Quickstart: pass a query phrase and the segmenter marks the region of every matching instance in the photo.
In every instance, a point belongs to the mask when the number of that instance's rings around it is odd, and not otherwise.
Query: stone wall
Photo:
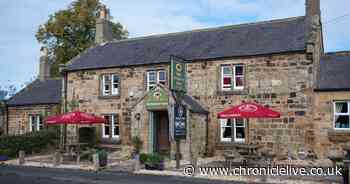
[[[315,143],[315,150],[318,155],[323,158],[328,157],[331,150],[337,150],[342,153],[342,146],[346,144],[346,143],[350,141],[350,131],[335,130],[334,127],[334,115],[333,117],[334,112],[333,101],[350,100],[350,92],[346,92],[342,91],[343,92],[317,92],[315,95],[314,121],[316,138]]]
[[[54,115],[60,112],[60,108],[59,105],[34,105],[32,106],[24,106],[12,107],[8,107],[8,126],[9,130],[8,134],[11,135],[17,135],[26,133],[30,131],[29,122],[29,115],[34,114],[40,114],[44,116],[47,115]]]
[[[313,62],[306,59],[305,53],[290,53],[256,57],[239,58],[222,60],[193,62],[188,64],[188,94],[192,96],[210,111],[209,118],[209,142],[208,148],[210,153],[214,153],[217,148],[224,145],[219,142],[220,127],[217,117],[217,113],[232,105],[236,105],[244,101],[256,101],[261,104],[268,105],[273,109],[282,113],[281,117],[277,119],[253,119],[249,120],[248,142],[257,143],[264,145],[269,148],[281,152],[285,152],[289,149],[293,149],[303,147],[311,147],[314,143],[314,126],[312,122],[313,88]],[[168,70],[168,65],[155,65],[153,66],[144,66],[124,68],[119,68],[74,72],[70,72],[68,76],[68,102],[75,98],[79,103],[78,109],[99,115],[107,113],[118,113],[121,125],[121,135],[122,143],[126,144],[130,143],[131,133],[131,106],[146,92],[145,76],[147,70],[162,68]],[[224,93],[219,89],[220,79],[219,73],[221,64],[239,64],[245,65],[245,90],[233,93]],[[106,73],[116,73],[120,75],[121,83],[121,92],[120,96],[113,98],[104,98],[100,97],[100,75]],[[141,127],[147,120],[148,114],[141,114]],[[147,132],[147,127],[142,131]]]
[[[277,119],[250,119],[248,125],[249,129],[248,133],[248,142],[261,144],[280,153],[285,152],[289,149],[312,146],[314,142],[314,129],[312,121],[312,100],[313,92],[312,88],[313,74],[313,63],[306,59],[306,54],[284,54],[262,57],[256,57],[237,59],[231,59],[219,61],[211,61],[191,63],[187,65],[188,71],[188,82],[189,94],[199,101],[210,111],[209,120],[209,129],[214,131],[209,131],[209,152],[214,153],[217,148],[225,148],[226,144],[220,143],[219,137],[220,133],[220,125],[217,117],[217,113],[233,105],[237,105],[244,101],[255,101],[262,104],[267,105],[273,109],[282,113],[281,117]],[[225,93],[220,91],[220,64],[243,64],[245,67],[245,90],[234,93]]]
[[[110,114],[118,114],[120,125],[120,141],[124,144],[130,144],[131,140],[131,106],[138,100],[139,100],[146,91],[146,71],[153,69],[163,69],[168,70],[168,65],[155,65],[153,66],[134,67],[124,68],[118,68],[99,70],[72,72],[68,74],[67,100],[70,104],[73,100],[78,102],[78,109],[89,113],[93,113],[97,115]],[[100,91],[100,77],[104,74],[118,74],[120,78],[120,96],[106,98],[101,96]],[[102,132],[101,126],[99,126],[97,132]]]
[[[6,107],[5,103],[4,103],[0,101],[0,136],[6,134],[6,117],[7,113],[6,111]]]

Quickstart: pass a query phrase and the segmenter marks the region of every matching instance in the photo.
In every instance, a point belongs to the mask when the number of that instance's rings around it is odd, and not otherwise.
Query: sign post
[[[174,115],[174,138],[176,142],[176,152],[175,156],[176,160],[176,168],[179,169],[180,167],[180,161],[181,157],[180,148],[180,140],[182,139],[186,139],[186,116],[186,107],[181,103],[184,95],[186,92],[186,65],[183,59],[180,58],[175,56],[170,56],[171,63],[170,66],[171,75],[170,80],[170,88],[175,94],[175,103],[173,111]]]

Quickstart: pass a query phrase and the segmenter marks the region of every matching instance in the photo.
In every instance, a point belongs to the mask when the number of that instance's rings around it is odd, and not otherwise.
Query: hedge
[[[16,157],[18,153],[18,151],[22,150],[26,152],[28,154],[30,154],[34,152],[39,152],[43,150],[49,146],[47,145],[54,145],[57,143],[58,135],[56,129],[47,129],[35,132],[21,135],[9,136],[4,136],[0,137],[0,156]]]

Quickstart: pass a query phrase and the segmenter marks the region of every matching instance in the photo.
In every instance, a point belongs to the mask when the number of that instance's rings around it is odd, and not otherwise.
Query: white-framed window
[[[114,114],[110,114],[112,115],[104,115],[104,117],[106,120],[106,121],[103,125],[102,130],[102,134],[103,138],[119,138],[120,132],[119,122],[118,119],[118,115]]]
[[[225,65],[221,66],[221,87],[222,91],[228,91],[239,90],[243,90],[244,88],[244,66],[242,65]]]
[[[43,129],[44,127],[41,115],[34,114],[30,114],[32,115],[29,115],[29,130],[30,132],[39,131]]]
[[[220,141],[223,142],[232,142],[233,139],[233,142],[245,142],[245,137],[246,137],[245,133],[246,123],[244,120],[245,119],[220,119],[220,127],[221,125],[220,131],[221,129],[220,136]]]
[[[350,130],[350,111],[349,113],[350,105],[350,101],[338,101],[334,102],[334,127],[335,129],[346,130]]]
[[[102,75],[102,96],[114,96],[119,95],[120,80],[118,75],[116,74],[106,74]]]
[[[154,88],[157,84],[161,84],[166,85],[167,78],[166,73],[166,71],[164,70],[160,70],[158,71],[148,71],[147,74],[147,91],[148,91]]]

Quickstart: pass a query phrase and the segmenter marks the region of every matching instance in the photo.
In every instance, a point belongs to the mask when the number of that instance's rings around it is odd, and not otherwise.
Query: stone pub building
[[[258,144],[280,155],[301,150],[308,150],[315,153],[320,158],[326,158],[330,150],[341,150],[343,145],[350,140],[350,75],[350,54],[346,52],[325,54],[323,50],[323,35],[319,0],[306,0],[306,16],[205,29],[128,39],[119,41],[112,41],[107,18],[108,11],[102,13],[96,24],[96,46],[85,51],[70,61],[63,71],[61,82],[56,84],[53,79],[37,80],[8,101],[8,120],[7,125],[9,134],[18,134],[33,130],[33,122],[39,122],[39,128],[42,119],[37,120],[31,115],[43,110],[55,112],[51,109],[57,105],[65,107],[76,103],[76,109],[104,117],[108,120],[104,125],[96,126],[100,143],[115,145],[130,145],[133,136],[138,136],[144,141],[142,152],[159,152],[173,156],[175,152],[175,142],[172,138],[173,128],[171,110],[174,103],[174,94],[169,90],[170,76],[170,55],[182,58],[186,64],[186,83],[187,92],[181,103],[187,107],[187,136],[180,144],[182,154],[185,159],[189,159],[191,154],[197,156],[209,156],[221,154],[223,150],[230,149],[237,144]],[[218,113],[234,105],[238,105],[243,102],[253,102],[261,104],[281,113],[281,117],[276,119],[218,119]],[[77,128],[70,125],[69,130],[73,135]],[[61,100],[56,99],[56,94],[60,94]],[[41,77],[45,69],[41,66]],[[27,102],[28,98],[32,98],[31,103]],[[37,89],[41,92],[31,92]]]

